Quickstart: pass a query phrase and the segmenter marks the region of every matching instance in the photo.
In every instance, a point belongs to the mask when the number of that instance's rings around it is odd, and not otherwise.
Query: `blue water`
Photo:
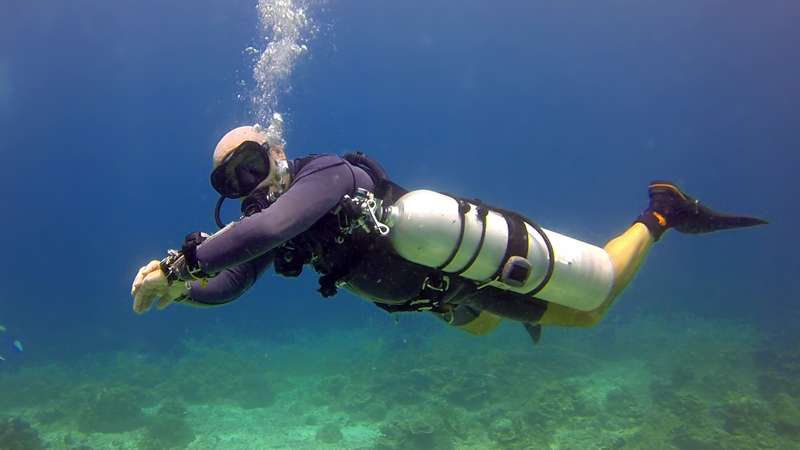
[[[243,49],[264,46],[253,1],[26,2],[9,0],[0,19],[0,153],[2,208],[0,279],[0,347],[0,381],[23,398],[0,404],[0,416],[22,419],[53,448],[158,448],[159,429],[144,424],[123,432],[85,428],[68,416],[48,420],[41,410],[99,407],[87,399],[128,386],[179,403],[189,419],[173,420],[193,438],[175,441],[175,448],[331,448],[790,448],[800,438],[799,307],[796,171],[800,163],[800,60],[797,56],[799,5],[792,1],[507,1],[333,1],[308,6],[316,29],[279,99],[289,156],[360,149],[377,158],[400,184],[462,194],[523,212],[550,229],[599,245],[623,231],[646,205],[646,185],[652,179],[671,179],[714,208],[767,218],[769,226],[703,236],[666,235],[605,321],[591,330],[545,328],[542,344],[534,349],[519,327],[508,324],[487,339],[462,335],[427,317],[403,315],[399,324],[378,309],[343,292],[333,300],[320,300],[312,274],[291,281],[269,274],[235,304],[207,311],[177,306],[138,317],[131,312],[130,284],[139,266],[179,245],[188,231],[215,229],[212,212],[216,195],[207,182],[214,143],[227,129],[254,121],[252,59]],[[270,369],[277,400],[252,409],[267,418],[292,411],[298,422],[246,424],[213,432],[203,419],[248,387],[242,373]],[[591,405],[559,411],[556,422],[535,419],[516,400],[540,384],[570,396],[595,384],[610,385],[569,401]],[[211,371],[232,387],[218,397],[192,397],[168,386],[168,379]],[[447,433],[415,433],[386,426],[408,409],[439,417],[455,412]],[[679,423],[658,435],[648,424],[686,416],[686,401],[659,401],[664,390],[699,403],[700,431]],[[437,376],[460,372],[455,384],[481,383],[488,397],[466,405],[447,395]],[[357,415],[360,405],[338,410],[366,384],[388,417]],[[394,380],[390,375],[415,369],[437,382]],[[714,396],[696,380],[713,378],[730,388]],[[132,408],[150,418],[162,404],[155,400]],[[644,420],[612,421],[625,405]],[[281,436],[296,426],[299,434],[265,443],[259,435]],[[607,392],[628,391],[620,377],[631,376],[631,398]],[[320,408],[339,411],[327,419],[309,416]],[[329,437],[317,431],[330,424],[344,435]],[[404,388],[422,397],[403,405]],[[224,372],[226,351],[239,361]],[[26,344],[23,353],[11,351],[14,338]],[[344,393],[324,388],[349,381]],[[483,380],[484,373],[496,374],[504,383]],[[361,381],[361,368],[379,374]],[[596,440],[579,434],[596,429]],[[219,432],[233,440],[212,441]],[[515,439],[497,436],[515,429]],[[110,379],[117,372],[133,378]]]

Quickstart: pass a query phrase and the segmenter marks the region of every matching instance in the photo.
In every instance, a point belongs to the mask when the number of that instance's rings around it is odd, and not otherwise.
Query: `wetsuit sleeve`
[[[236,299],[252,286],[262,273],[267,269],[274,259],[274,251],[252,260],[226,269],[213,278],[209,279],[208,284],[204,287],[198,282],[191,282],[187,301],[198,306],[215,306],[228,303]]]
[[[309,229],[313,224],[336,206],[344,195],[352,191],[355,184],[355,176],[353,171],[345,161],[337,157],[323,157],[309,164],[309,170],[301,170],[291,187],[284,193],[270,207],[237,222],[207,240],[197,248],[197,259],[200,267],[208,273],[217,273],[229,267],[257,258],[284,242]]]

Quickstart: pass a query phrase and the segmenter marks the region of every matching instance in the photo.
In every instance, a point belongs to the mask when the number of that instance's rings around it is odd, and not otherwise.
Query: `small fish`
[[[1,354],[0,357],[0,361],[6,361],[6,360]]]
[[[23,352],[24,350],[23,345],[20,340],[15,340],[13,343],[14,348],[16,348],[19,352]]]
[[[0,332],[5,332],[7,330],[6,326],[2,325],[0,325]]]

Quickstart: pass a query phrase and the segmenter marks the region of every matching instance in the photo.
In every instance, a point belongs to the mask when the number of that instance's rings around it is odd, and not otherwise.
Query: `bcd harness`
[[[446,314],[452,309],[446,302],[447,295],[461,273],[467,271],[478,256],[476,252],[465,266],[457,272],[442,271],[456,256],[454,251],[445,263],[436,268],[425,267],[406,260],[396,254],[388,241],[389,227],[379,221],[381,205],[391,205],[408,191],[389,180],[387,174],[379,164],[360,152],[345,154],[343,159],[352,165],[363,169],[373,180],[375,187],[373,193],[354,186],[354,191],[344,196],[339,205],[317,222],[307,231],[286,242],[276,249],[274,266],[277,273],[289,277],[296,277],[301,273],[304,265],[309,264],[320,274],[318,290],[323,297],[330,297],[336,294],[339,287],[346,285],[353,269],[365,258],[393,258],[401,265],[401,270],[419,272],[419,292],[412,298],[402,303],[392,304],[373,301],[375,305],[390,313],[401,312],[430,311]],[[512,264],[524,257],[528,247],[528,237],[524,224],[539,228],[536,224],[513,212],[490,207],[506,214],[509,237],[503,261],[513,263],[503,265],[494,276],[525,277],[531,268]],[[463,217],[471,210],[470,202],[477,206],[478,215],[484,222],[490,208],[478,200],[467,201],[453,196],[458,202],[462,221],[461,226],[463,231],[464,222]],[[552,275],[553,267],[551,263],[542,281],[526,295],[533,295],[544,287]],[[541,231],[552,257],[552,246]],[[476,288],[493,290],[497,288],[484,285]],[[314,156],[298,161],[301,166]],[[504,267],[511,268],[501,275]],[[485,223],[481,243],[485,233]]]

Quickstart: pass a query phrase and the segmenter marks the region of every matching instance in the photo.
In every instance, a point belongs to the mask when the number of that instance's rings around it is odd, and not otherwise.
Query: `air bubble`
[[[279,112],[279,96],[291,90],[290,78],[297,61],[297,57],[308,52],[307,42],[315,35],[317,29],[306,13],[308,4],[301,0],[260,0],[257,8],[265,41],[265,46],[254,66],[253,75],[257,87],[252,99],[256,122],[267,124],[277,141],[283,142],[283,122]],[[259,50],[254,47],[248,47],[244,52],[254,56],[259,54]]]

